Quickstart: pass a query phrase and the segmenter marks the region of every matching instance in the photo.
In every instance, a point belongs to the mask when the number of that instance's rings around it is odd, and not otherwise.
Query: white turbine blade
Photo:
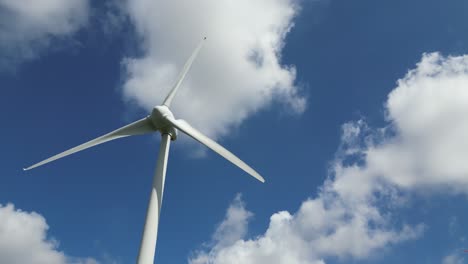
[[[237,166],[257,179],[262,182],[265,182],[264,178],[252,168],[232,153],[194,128],[184,120],[177,120],[170,118],[166,117],[168,121],[176,128],[198,141],[214,151],[228,160]]]
[[[193,52],[185,64],[180,74],[179,75],[176,83],[171,90],[165,99],[163,103],[163,105],[165,105],[169,108],[173,98],[177,92],[178,89],[185,77],[191,66],[197,55],[203,44],[204,40],[206,40],[205,36]]]
[[[169,134],[163,134],[160,145],[160,149],[156,166],[155,174],[153,179],[153,183],[149,201],[145,223],[141,242],[137,260],[137,264],[147,264],[154,263],[154,258],[157,239],[158,229],[163,196],[164,186],[171,138]]]
[[[134,135],[139,135],[148,133],[156,131],[148,118],[144,118],[104,135],[75,147],[58,154],[24,169],[22,170],[29,170],[53,161],[80,151],[118,138]]]

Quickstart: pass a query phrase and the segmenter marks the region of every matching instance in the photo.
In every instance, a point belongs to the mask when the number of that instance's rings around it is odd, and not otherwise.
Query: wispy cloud
[[[65,253],[58,250],[58,241],[52,238],[48,237],[47,233],[49,228],[44,217],[37,213],[33,212],[26,212],[15,208],[11,203],[4,206],[0,204],[0,259],[1,263],[17,263],[40,264],[98,264],[98,261],[92,258],[78,258],[67,256]]]
[[[305,107],[305,100],[298,93],[298,88],[294,85],[295,77],[295,67],[281,65],[281,53],[286,35],[293,25],[293,21],[299,10],[298,1],[292,0],[230,1],[226,0],[216,1],[191,1],[187,0],[175,1],[129,0],[128,5],[128,12],[141,38],[142,57],[126,58],[123,62],[126,73],[126,78],[123,88],[124,99],[135,102],[140,106],[147,109],[161,103],[168,91],[172,86],[186,59],[202,37],[207,36],[208,40],[173,104],[174,113],[179,117],[187,119],[210,136],[219,136],[224,134],[254,113],[275,101],[279,101],[287,105],[296,112],[302,112]]]
[[[458,253],[453,253],[448,255],[443,258],[441,264],[461,264],[465,263],[464,260],[463,256],[462,256]]]
[[[50,48],[52,41],[69,36],[86,23],[88,18],[89,8],[88,0],[69,0],[65,1],[57,0],[0,0],[0,69],[7,70],[11,70],[20,62],[38,57],[45,49]]]
[[[285,211],[273,214],[268,228],[264,234],[252,239],[243,238],[226,246],[215,245],[198,253],[191,259],[191,263],[267,263],[271,264],[300,263],[325,263],[326,257],[342,257],[367,258],[378,249],[411,239],[419,238],[424,232],[424,224],[404,224],[396,225],[392,215],[405,205],[408,193],[468,193],[468,163],[468,147],[466,138],[468,128],[468,56],[444,57],[437,53],[423,54],[422,60],[403,78],[398,81],[397,86],[389,95],[385,107],[388,126],[376,129],[371,128],[362,120],[344,124],[340,150],[330,167],[330,174],[316,198],[305,200],[294,215]],[[443,263],[461,263],[459,256],[451,255],[444,258]]]

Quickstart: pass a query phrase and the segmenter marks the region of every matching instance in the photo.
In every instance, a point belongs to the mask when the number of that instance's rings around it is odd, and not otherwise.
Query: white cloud
[[[97,20],[96,23],[100,27],[102,32],[105,36],[111,40],[115,35],[122,34],[124,28],[128,23],[128,16],[127,12],[126,7],[127,0],[106,0],[103,5],[103,9],[102,13],[92,16]]]
[[[240,194],[238,194],[231,205],[228,209],[226,214],[226,218],[218,227],[213,237],[214,241],[216,241],[218,246],[222,247],[232,244],[246,235],[247,231],[247,224],[249,219],[252,215],[252,213],[246,210]]]
[[[0,204],[0,262],[11,264],[22,264],[26,263],[31,264],[99,264],[94,258],[72,258],[67,256],[62,252],[58,250],[58,241],[52,239],[47,236],[47,232],[49,228],[43,216],[34,212],[25,212],[19,209],[15,209],[11,203],[5,206]]]
[[[468,130],[468,56],[444,57],[437,53],[423,54],[421,62],[403,78],[398,81],[398,85],[389,95],[386,105],[386,119],[390,125],[382,129],[373,130],[367,127],[364,121],[352,122],[345,125],[344,130],[354,131],[348,137],[344,137],[343,143],[349,151],[334,166],[337,173],[331,187],[344,196],[355,199],[367,196],[379,185],[388,184],[403,190],[424,190],[461,192],[468,193],[468,162],[468,142],[466,138]],[[345,161],[352,158],[359,160],[349,165]]]
[[[232,240],[228,243],[223,243],[224,239],[216,237],[208,249],[197,251],[189,261],[192,264],[230,264],[234,263],[251,264],[314,264],[325,263],[325,258],[330,256],[364,258],[372,254],[375,250],[391,244],[419,237],[423,231],[423,225],[415,227],[404,226],[398,230],[393,230],[375,206],[360,204],[353,208],[349,208],[345,201],[336,201],[334,196],[325,197],[330,194],[323,193],[319,198],[303,202],[299,210],[293,215],[285,211],[276,213],[271,216],[269,226],[265,233],[252,239],[245,238],[248,218],[244,218],[236,224],[242,227],[231,231],[240,230],[244,232],[229,233],[229,237],[240,237],[236,241]],[[234,207],[245,215],[250,213],[236,202],[231,205],[225,218],[218,228],[218,230],[226,223],[234,224],[235,220],[229,212]]]
[[[463,264],[464,262],[464,258],[458,254],[454,253],[449,255],[448,255],[443,258],[441,263],[444,264]]]
[[[227,210],[225,219],[220,223],[215,232],[213,236],[213,253],[218,251],[231,246],[239,240],[245,237],[247,233],[248,221],[251,217],[252,213],[246,210],[243,202],[239,193],[234,200]],[[202,252],[194,259],[192,261],[193,264],[206,263],[206,260],[210,258],[206,253]]]
[[[293,20],[299,8],[296,0],[262,0],[256,1],[240,0],[234,1],[226,0],[214,1],[206,0],[196,1],[184,0],[176,1],[130,0],[128,4],[129,14],[141,38],[141,47],[144,53],[141,58],[126,58],[123,63],[127,74],[123,89],[124,97],[148,110],[162,101],[173,84],[185,61],[201,38],[206,35],[208,39],[179,93],[173,102],[173,109],[177,117],[187,119],[202,131],[212,136],[219,136],[225,134],[252,114],[277,100],[290,106],[295,112],[303,112],[306,100],[298,95],[298,88],[294,86],[295,76],[295,67],[281,65],[281,53],[286,35],[293,25]]]
[[[468,72],[468,56],[450,57],[446,58],[437,53],[424,54],[422,60],[415,69],[409,72],[406,77],[398,81],[398,87],[390,93],[387,103],[388,121],[392,123],[396,136],[389,139],[381,145],[369,148],[367,152],[367,161],[369,169],[376,174],[380,174],[391,182],[400,186],[410,188],[427,187],[447,187],[455,191],[468,193],[468,147],[468,142],[465,137],[468,133]]]
[[[214,264],[237,263],[301,264],[322,263],[329,257],[339,257],[368,258],[375,251],[393,244],[420,237],[424,230],[424,224],[399,224],[393,216],[405,202],[408,192],[425,193],[449,191],[449,195],[455,192],[468,193],[468,142],[465,137],[468,133],[468,61],[468,56],[444,57],[437,53],[423,54],[421,62],[403,78],[398,81],[397,86],[390,94],[386,103],[386,118],[389,126],[379,129],[372,129],[362,120],[344,124],[340,150],[330,167],[330,176],[321,188],[317,197],[304,201],[296,213],[280,212],[272,215],[269,226],[265,233],[251,239],[243,238],[230,245],[221,246],[217,244],[197,253],[190,261],[194,264],[210,263]],[[441,263],[461,263],[459,256],[449,255]]]
[[[83,25],[87,21],[89,10],[89,5],[88,0],[69,0],[65,1],[61,0],[0,0],[0,54],[2,58],[0,62],[0,66],[5,67],[10,67],[23,60],[31,59],[36,57],[46,48],[50,47],[50,42],[56,38],[64,37],[74,32]]]

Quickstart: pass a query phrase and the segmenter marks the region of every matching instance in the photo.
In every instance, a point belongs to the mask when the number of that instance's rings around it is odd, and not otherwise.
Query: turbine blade
[[[77,152],[100,144],[119,138],[133,135],[137,135],[149,133],[155,131],[150,121],[147,117],[127,125],[111,132],[102,136],[60,153],[42,161],[31,166],[23,169],[24,170],[29,170],[53,161],[59,159]]]
[[[163,105],[165,105],[169,108],[173,98],[177,92],[178,89],[185,77],[191,66],[203,44],[204,40],[206,40],[205,36],[200,42],[189,58],[186,62],[180,74],[179,75],[176,83],[171,90],[165,99],[163,103]]]
[[[171,118],[167,118],[167,121],[171,123],[174,127],[191,137],[203,144],[225,158],[237,166],[257,179],[262,182],[265,182],[264,178],[252,168],[232,153],[194,128],[184,120],[176,120]]]

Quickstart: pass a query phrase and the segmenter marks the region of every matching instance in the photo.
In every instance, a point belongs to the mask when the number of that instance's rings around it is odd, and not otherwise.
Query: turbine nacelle
[[[148,117],[150,120],[155,129],[161,132],[161,134],[168,134],[171,136],[171,140],[173,141],[177,139],[177,129],[175,129],[173,125],[168,120],[168,119],[175,120],[174,116],[168,107],[164,105],[160,105],[162,106],[155,106],[152,111],[152,112]]]

